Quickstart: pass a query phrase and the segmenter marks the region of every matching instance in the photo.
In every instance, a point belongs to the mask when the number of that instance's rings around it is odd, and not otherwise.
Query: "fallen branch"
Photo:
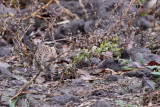
[[[29,85],[33,82],[31,81],[33,81],[38,77],[41,72],[41,70],[39,70],[39,72],[27,83],[23,85],[23,86],[15,96],[10,99],[10,102],[21,94],[23,94],[23,90]]]

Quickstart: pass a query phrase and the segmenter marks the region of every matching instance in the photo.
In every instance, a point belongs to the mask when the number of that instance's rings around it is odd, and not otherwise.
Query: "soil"
[[[144,107],[148,106],[153,107],[160,107],[160,33],[160,21],[159,6],[151,8],[148,11],[152,10],[152,13],[144,13],[143,9],[145,8],[142,2],[130,4],[130,0],[121,1],[121,0],[68,0],[58,0],[48,5],[49,1],[35,0],[30,2],[22,0],[18,0],[19,2],[7,0],[8,1],[2,0],[0,2],[0,82],[0,107],[16,107],[20,106],[35,107],[125,107]],[[46,40],[54,40],[56,49],[58,56],[54,61],[56,68],[54,74],[51,69],[46,69],[21,92],[19,90],[35,76],[39,72],[33,69],[34,62],[33,60],[38,44]],[[14,97],[19,92],[21,93],[18,96]]]

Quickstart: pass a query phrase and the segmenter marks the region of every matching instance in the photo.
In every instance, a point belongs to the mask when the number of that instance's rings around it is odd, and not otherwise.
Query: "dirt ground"
[[[13,1],[9,0],[1,0],[0,3],[0,107],[83,107],[160,107],[160,21],[160,3],[158,2],[151,8],[146,7],[147,5],[141,0],[136,0],[136,3],[131,0],[58,0],[30,0],[26,1],[22,0]],[[56,50],[55,56],[50,59],[48,65],[42,65],[45,58],[39,63],[36,62],[36,54],[44,54],[39,51],[42,43]],[[50,44],[51,40],[55,43]],[[45,52],[49,53],[46,48]],[[35,67],[35,63],[39,64]]]

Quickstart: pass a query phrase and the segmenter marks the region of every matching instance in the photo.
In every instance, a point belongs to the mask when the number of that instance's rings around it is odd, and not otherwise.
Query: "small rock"
[[[99,97],[97,96],[102,97],[109,95],[107,94],[109,93],[105,90],[95,90],[97,91],[93,91],[91,94],[91,96],[96,96]]]
[[[66,95],[58,96],[54,97],[53,99],[55,102],[63,105],[71,101],[75,102],[79,102],[78,101],[77,97],[71,94],[64,94]]]
[[[11,67],[12,66],[7,63],[3,62],[0,61],[0,69],[1,67],[6,68],[6,69]]]
[[[145,77],[151,77],[152,76],[151,73],[152,71],[148,69],[140,69],[136,71],[129,71],[123,74],[130,77],[136,77],[140,78]]]
[[[0,53],[0,57],[9,56],[11,55],[10,47],[6,46],[4,47],[0,47],[0,51],[1,49]]]
[[[84,26],[84,21],[82,20],[75,20],[67,24],[63,25],[58,28],[57,32],[55,32],[55,36],[54,34],[55,39],[59,39],[63,38],[68,35],[73,35],[73,36],[77,34],[78,34],[79,31],[83,33],[85,33]]]
[[[0,42],[0,46],[7,46],[9,44],[3,39],[1,39]]]
[[[156,84],[151,80],[150,80],[146,77],[144,77],[142,81],[142,87],[145,87],[145,91],[151,91],[155,89]]]
[[[151,61],[157,61],[155,62],[160,63],[160,57],[158,55],[152,54],[150,50],[147,48],[134,48],[127,50],[122,53],[123,58],[129,58],[127,57],[123,57],[126,55],[130,56],[129,57],[130,60],[130,57],[133,61],[145,64],[147,64]]]
[[[94,58],[90,58],[90,63],[93,65],[95,65],[99,64],[101,60],[99,58],[93,57]]]
[[[103,99],[99,100],[93,103],[90,107],[112,107],[109,102],[108,102]]]
[[[131,93],[138,93],[136,92],[140,93],[142,91],[140,89],[142,88],[141,84],[142,86],[141,80],[137,79],[135,79],[134,81],[133,79],[132,85],[131,83],[128,87],[128,92]]]
[[[12,68],[11,67],[10,65],[4,62],[1,62],[0,60],[0,75],[3,75],[5,77],[13,77],[12,73],[10,72]]]
[[[103,63],[98,66],[98,68],[101,68],[99,69],[103,68],[107,68],[111,69],[115,71],[120,71],[121,69],[121,67],[118,61],[113,59],[106,59]]]
[[[140,69],[138,70],[137,71],[137,72],[141,72],[142,73],[147,77],[149,78],[152,77],[151,71],[152,72],[150,69]]]
[[[139,27],[139,28],[144,30],[152,27],[152,24],[151,26],[150,21],[143,17],[138,17],[133,21],[132,25],[133,23],[133,26],[138,27]]]

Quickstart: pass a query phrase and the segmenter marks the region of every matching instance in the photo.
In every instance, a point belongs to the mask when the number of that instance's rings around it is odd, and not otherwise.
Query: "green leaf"
[[[120,100],[115,100],[116,103],[122,107],[124,107],[124,102]]]
[[[81,61],[84,57],[84,55],[82,55],[79,57],[79,61]]]
[[[103,44],[101,44],[100,47],[101,48],[105,45]]]
[[[128,103],[128,107],[138,107],[140,106],[129,104]]]
[[[106,52],[108,50],[106,49],[102,49],[102,52]]]
[[[19,96],[14,100],[10,102],[9,100],[9,103],[10,107],[15,107],[15,103],[20,99],[26,95],[22,95],[20,96]]]
[[[24,102],[24,107],[28,107],[29,106],[25,103]]]
[[[145,16],[149,14],[146,13],[140,13],[140,16]]]
[[[145,66],[148,68],[152,70],[158,67],[156,66]]]
[[[160,76],[160,72],[152,72],[151,74],[155,75],[156,76]]]
[[[133,68],[127,67],[122,67],[123,70],[131,70]]]
[[[157,66],[157,69],[160,70],[160,66]]]
[[[143,57],[141,53],[138,53],[140,57],[140,62],[143,66]]]
[[[104,43],[105,46],[107,42],[105,38]]]

